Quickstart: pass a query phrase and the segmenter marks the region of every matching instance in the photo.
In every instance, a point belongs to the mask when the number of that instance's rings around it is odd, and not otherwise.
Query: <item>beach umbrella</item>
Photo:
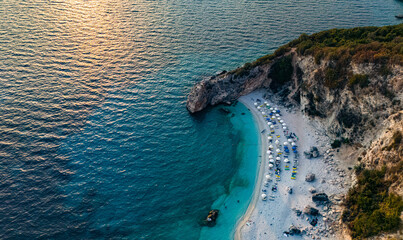
[[[261,196],[264,201],[267,197],[267,195],[266,194],[262,194]]]
[[[291,144],[292,140],[293,139],[288,139],[288,143],[289,141]]]
[[[283,123],[285,121],[281,120],[280,119],[280,123]]]
[[[269,168],[273,168],[274,165],[273,164],[269,164]]]
[[[270,179],[271,178],[270,175],[266,175],[266,177],[265,175],[266,179]]]
[[[259,106],[256,108],[259,110],[262,108]]]
[[[274,128],[274,126],[272,125],[270,125],[270,128]]]
[[[275,144],[277,144],[278,146],[279,142],[278,139],[277,141],[276,139]]]
[[[281,115],[277,114],[274,116],[278,117]]]
[[[276,152],[280,152],[281,150],[280,149],[276,149]]]
[[[289,159],[284,159],[284,162],[287,163],[289,162]]]
[[[273,161],[273,156],[271,155],[269,155],[269,161]]]
[[[292,151],[295,153],[297,153],[297,150]]]
[[[258,105],[255,101],[254,105],[257,106]]]
[[[273,145],[270,145],[269,148],[273,148]]]
[[[274,159],[269,159],[270,164],[271,163],[274,163]]]
[[[283,127],[284,126],[288,125],[286,123],[282,123]]]
[[[288,127],[283,127],[284,130],[288,129],[286,128]]]
[[[293,150],[297,150],[295,149],[298,147],[294,146],[292,148]]]
[[[273,110],[273,107],[271,107],[270,110]]]
[[[281,158],[280,157],[276,157],[276,160],[281,160]]]
[[[286,145],[283,147],[287,147],[285,146],[288,145],[288,142],[285,142],[282,144]]]
[[[293,142],[290,144],[293,146],[297,145]]]
[[[264,104],[268,104],[267,100],[266,102],[265,100]]]
[[[263,116],[265,113],[265,112],[261,112]]]
[[[273,109],[278,110],[277,106],[276,108]]]

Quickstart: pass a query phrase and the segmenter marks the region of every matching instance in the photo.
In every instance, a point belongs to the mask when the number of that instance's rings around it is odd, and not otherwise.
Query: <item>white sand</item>
[[[297,239],[334,239],[339,238],[335,232],[334,219],[338,220],[340,214],[339,209],[336,205],[329,207],[317,206],[312,201],[312,194],[308,191],[312,186],[319,192],[325,192],[331,199],[335,194],[346,193],[344,177],[338,176],[345,174],[338,167],[338,160],[331,151],[323,156],[330,147],[330,141],[318,127],[313,126],[314,122],[303,116],[301,112],[285,108],[263,98],[264,91],[256,91],[239,99],[253,114],[254,118],[258,125],[262,143],[261,155],[263,160],[260,165],[259,175],[256,181],[254,196],[248,209],[243,218],[239,220],[234,239],[284,239],[288,238]],[[270,132],[268,125],[261,113],[254,105],[256,99],[269,102],[270,106],[275,106],[281,110],[281,117],[288,126],[289,131],[294,132],[299,139],[297,142],[299,158],[296,180],[291,179],[294,154],[290,153],[290,171],[284,169],[285,164],[282,157],[281,170],[281,180],[277,182],[273,170],[268,170],[268,157],[266,153],[267,149],[270,144],[274,145],[275,137],[272,143],[268,143],[267,137]],[[317,227],[312,227],[306,219],[308,216],[304,214],[298,217],[293,208],[303,211],[305,205],[310,205],[318,209],[323,216],[318,216],[318,223]],[[303,151],[309,150],[311,146],[317,146],[322,157],[309,159],[304,156]],[[301,236],[284,236],[284,231],[288,231],[291,224],[305,231]],[[287,141],[282,129],[275,129],[275,135],[281,135],[280,144]],[[312,182],[305,182],[305,176],[309,173],[316,174],[316,180]],[[265,175],[271,173],[273,178],[268,187],[264,187]],[[268,201],[261,201],[262,188],[267,190]],[[278,182],[278,192],[272,192],[272,186]],[[285,189],[292,186],[293,193],[289,194]],[[269,199],[271,195],[275,197],[273,202]],[[267,129],[265,133],[260,133],[263,129]]]

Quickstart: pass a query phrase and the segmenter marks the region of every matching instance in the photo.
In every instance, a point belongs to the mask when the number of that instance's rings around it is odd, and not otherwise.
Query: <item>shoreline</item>
[[[253,105],[248,104],[243,98],[249,95],[247,95],[239,98],[238,101],[244,105],[252,114],[258,129],[258,133],[260,136],[260,151],[261,155],[260,160],[260,164],[258,164],[259,170],[258,168],[256,172],[258,173],[254,184],[255,184],[254,189],[252,195],[253,195],[245,214],[238,220],[236,224],[237,224],[234,235],[234,240],[241,240],[241,230],[252,214],[256,206],[257,201],[259,198],[259,190],[263,180],[264,171],[266,167],[266,152],[263,146],[267,146],[267,138],[263,137],[266,135],[260,133],[265,129],[267,131],[268,129],[262,120],[262,119],[256,110]]]
[[[280,104],[275,104],[276,100],[270,95],[269,99],[264,98],[265,92],[261,89],[239,98],[238,101],[244,105],[251,112],[259,134],[260,146],[258,162],[257,177],[254,182],[253,195],[245,212],[237,221],[233,238],[237,240],[246,239],[250,240],[267,239],[284,239],[283,235],[292,225],[301,230],[302,234],[292,236],[296,239],[342,239],[338,221],[341,215],[340,200],[345,193],[349,180],[343,177],[352,165],[342,161],[342,155],[330,147],[330,140],[319,123],[307,118],[297,109],[288,109]],[[292,177],[291,171],[287,169],[280,174],[281,179],[266,186],[263,182],[266,170],[270,176],[273,170],[268,169],[267,148],[269,141],[266,134],[271,130],[259,111],[254,104],[256,99],[267,101],[274,106],[278,105],[282,112],[281,117],[287,124],[289,130],[298,136],[296,142],[300,152],[307,151],[314,145],[319,149],[319,157],[309,158],[302,154],[295,169],[296,176]],[[331,204],[319,205],[313,202],[311,189],[318,193],[326,193],[329,197]],[[297,215],[297,210],[302,212],[308,206],[313,206],[319,210],[319,215],[315,217],[305,213]],[[272,201],[259,201],[261,190],[271,192]],[[304,180],[310,174],[317,175],[312,182]],[[283,134],[278,134],[280,142],[287,140]],[[277,190],[273,192],[271,188],[272,184],[277,185]],[[317,225],[310,225],[313,219],[317,220]],[[293,188],[292,194],[287,191],[288,188]],[[265,130],[264,134],[260,133]]]

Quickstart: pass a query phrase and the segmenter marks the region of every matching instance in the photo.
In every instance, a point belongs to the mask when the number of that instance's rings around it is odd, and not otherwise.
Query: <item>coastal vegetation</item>
[[[348,83],[350,87],[354,87],[352,86],[358,85],[362,88],[367,87],[369,84],[369,76],[365,74],[355,74],[349,79],[349,83]]]
[[[361,239],[376,235],[376,234],[398,228],[400,223],[400,215],[403,209],[403,201],[401,197],[389,191],[389,188],[393,182],[393,181],[385,179],[385,174],[389,170],[385,167],[380,170],[370,170],[359,167],[356,168],[358,181],[355,187],[350,189],[347,196],[345,204],[346,206],[341,219],[346,223],[351,231],[351,236],[355,239]]]
[[[360,63],[374,63],[378,65],[378,74],[385,77],[391,73],[390,65],[395,64],[403,65],[403,24],[398,25],[379,27],[360,27],[349,29],[333,29],[312,34],[312,35],[303,34],[298,38],[279,48],[272,54],[266,55],[251,63],[247,63],[242,67],[237,69],[232,72],[236,76],[244,76],[252,69],[257,66],[271,63],[273,59],[280,58],[294,47],[300,55],[311,55],[314,57],[316,64],[320,64],[324,59],[330,62],[323,74],[324,85],[332,89],[337,89],[342,88],[347,85],[352,86],[357,84],[361,87],[365,87],[369,84],[365,76],[351,76],[348,66],[351,62]]]
[[[280,59],[274,63],[269,74],[269,77],[276,80],[273,84],[273,88],[276,89],[276,88],[281,86],[285,83],[291,80],[292,75],[293,71],[292,60],[291,56],[285,56]]]

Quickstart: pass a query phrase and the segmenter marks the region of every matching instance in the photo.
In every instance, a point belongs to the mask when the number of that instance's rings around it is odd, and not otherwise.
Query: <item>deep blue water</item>
[[[204,77],[224,69],[232,69],[273,50],[303,33],[311,33],[329,28],[374,25],[378,26],[401,23],[393,15],[403,14],[403,4],[395,0],[375,1],[371,0],[273,1],[253,0],[162,1],[140,0],[57,0],[0,0],[0,239],[198,239],[202,233],[202,239],[229,239],[234,226],[229,216],[237,217],[247,207],[247,198],[231,209],[231,214],[224,212],[219,236],[209,234],[197,223],[211,207],[220,207],[240,192],[251,193],[253,186],[253,175],[242,172],[255,166],[257,145],[253,124],[246,126],[252,119],[242,106],[228,107],[237,114],[232,117],[215,108],[191,117],[185,109],[186,94],[194,83]]]

